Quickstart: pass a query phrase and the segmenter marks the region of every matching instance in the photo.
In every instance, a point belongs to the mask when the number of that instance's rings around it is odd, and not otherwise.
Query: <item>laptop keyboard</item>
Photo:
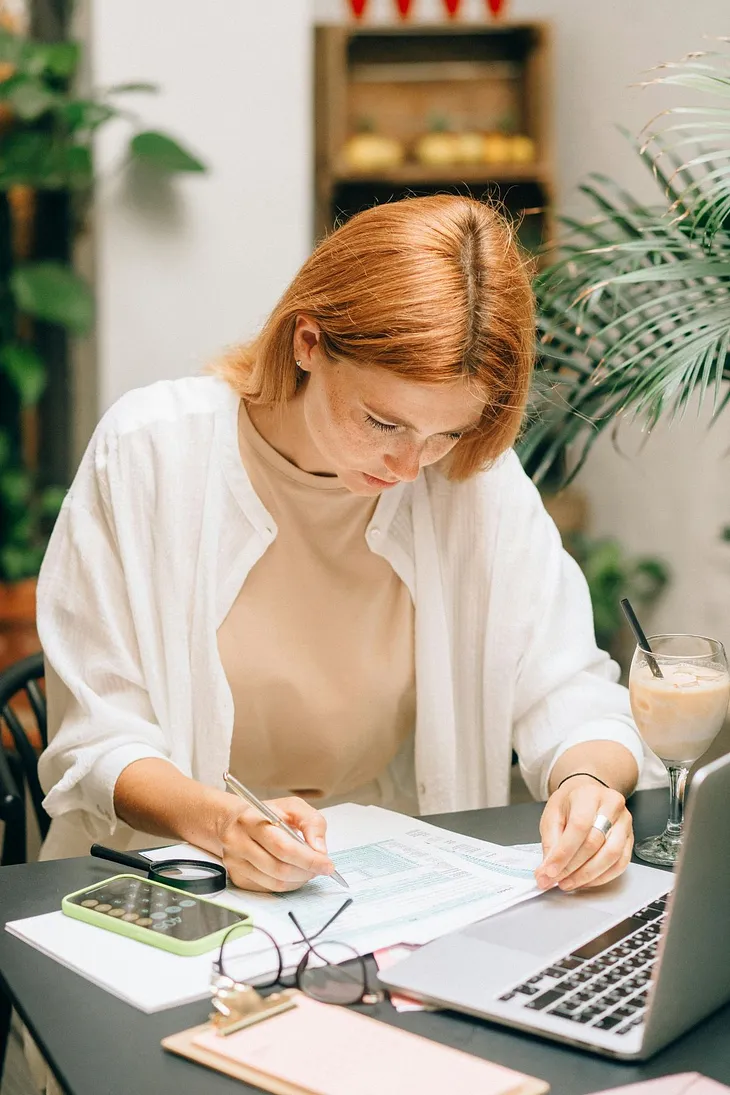
[[[657,954],[658,941],[666,915],[667,894],[649,904],[621,922],[501,996],[501,1001],[512,1001],[530,1011],[541,1011],[572,1022],[623,1035],[643,1023],[652,970]]]

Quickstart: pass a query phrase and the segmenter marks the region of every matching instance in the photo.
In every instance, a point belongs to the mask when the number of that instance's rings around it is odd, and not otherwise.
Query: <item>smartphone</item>
[[[189,956],[203,954],[219,945],[227,931],[235,925],[240,925],[242,935],[251,930],[252,922],[249,914],[169,886],[134,875],[120,874],[66,896],[62,900],[62,912],[69,916],[179,955]]]

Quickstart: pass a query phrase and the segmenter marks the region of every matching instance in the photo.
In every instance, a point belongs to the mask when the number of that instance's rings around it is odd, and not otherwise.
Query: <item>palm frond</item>
[[[730,404],[730,227],[730,49],[691,54],[682,61],[661,66],[650,84],[678,86],[714,96],[714,104],[672,107],[653,118],[639,140],[629,138],[658,185],[657,205],[647,206],[604,175],[591,175],[581,188],[596,212],[590,219],[561,218],[562,237],[556,258],[535,281],[539,307],[540,364],[536,374],[536,410],[529,421],[520,444],[522,458],[537,481],[569,452],[572,460],[570,478],[578,472],[598,436],[609,428],[615,439],[622,420],[638,420],[648,434],[661,418],[682,416],[696,395],[701,403],[711,399],[714,421]]]

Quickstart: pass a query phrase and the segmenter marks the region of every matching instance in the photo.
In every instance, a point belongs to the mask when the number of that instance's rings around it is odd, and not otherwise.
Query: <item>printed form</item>
[[[332,859],[349,884],[348,891],[329,878],[315,879],[296,892],[279,895],[254,894],[233,888],[211,898],[251,913],[255,924],[268,930],[281,946],[287,966],[294,966],[305,952],[287,912],[294,911],[305,932],[317,933],[349,896],[353,902],[326,932],[325,937],[348,943],[363,955],[400,944],[417,945],[540,894],[532,875],[541,858],[540,850],[505,847],[452,833],[415,819],[377,808],[346,804],[323,811],[328,821],[328,844]],[[181,957],[74,919],[57,911],[6,924],[8,931],[137,1008],[149,1013],[209,996],[212,954]],[[271,953],[261,933],[253,932],[232,944],[241,956],[240,975],[253,978],[270,972]],[[155,849],[144,853],[151,861],[181,856],[215,861],[212,856],[187,845]]]
[[[418,820],[378,808],[347,804],[323,810],[328,822],[328,845],[334,865],[350,886],[346,891],[330,878],[317,878],[298,891],[280,895],[255,894],[231,888],[219,899],[251,913],[255,923],[268,930],[281,945],[297,940],[298,933],[287,914],[292,910],[305,932],[317,933],[348,896],[354,901],[326,932],[327,938],[347,943],[363,954],[398,943],[421,944],[540,894],[533,873],[543,856],[534,848],[523,849],[507,847],[456,834]],[[150,858],[202,854],[183,845],[144,853]],[[240,953],[252,953],[251,977],[257,972],[254,954],[262,949],[255,936],[240,941]],[[285,957],[294,962],[303,951],[295,946]]]

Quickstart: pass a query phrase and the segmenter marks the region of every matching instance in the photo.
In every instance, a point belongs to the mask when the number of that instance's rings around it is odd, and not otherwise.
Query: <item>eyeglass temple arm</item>
[[[348,898],[324,925],[318,932],[309,937],[302,928],[293,912],[289,910],[288,915],[300,933],[304,941],[309,944],[316,940],[353,902],[353,898]]]

